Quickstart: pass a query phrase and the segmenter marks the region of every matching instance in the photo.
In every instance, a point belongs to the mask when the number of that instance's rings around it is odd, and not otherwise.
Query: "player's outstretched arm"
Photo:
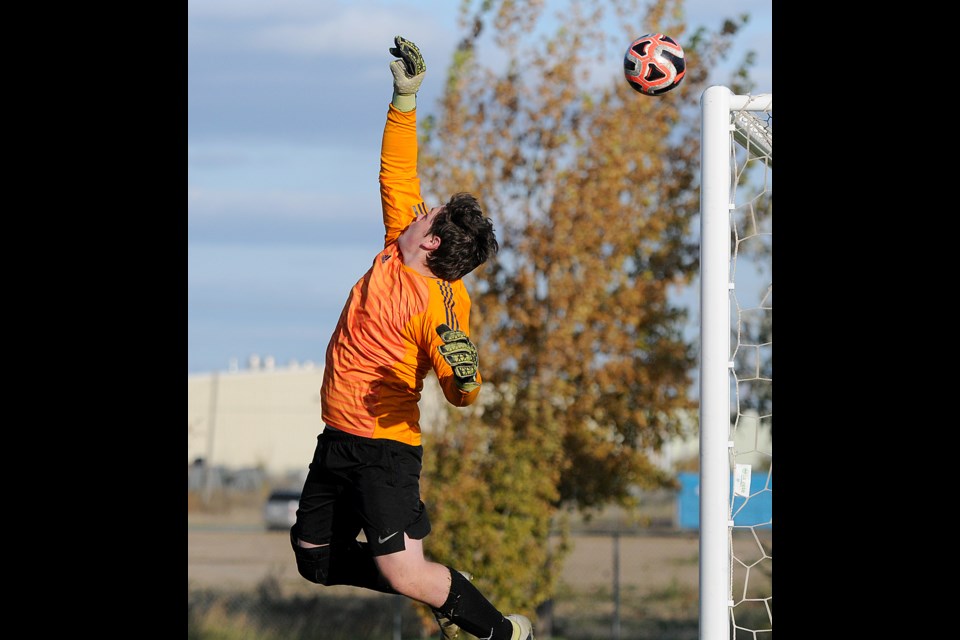
[[[397,239],[402,231],[425,206],[420,191],[420,182],[417,174],[418,146],[416,119],[416,93],[425,75],[426,67],[418,47],[401,36],[396,36],[394,40],[396,46],[389,49],[398,59],[391,62],[390,67],[393,78],[393,99],[388,111],[382,140],[379,178],[384,225],[385,229],[384,247]]]
[[[394,78],[392,104],[401,111],[408,112],[416,108],[416,95],[425,75],[426,66],[419,49],[416,44],[398,35],[394,40],[395,46],[389,49],[390,53],[398,59],[391,62],[390,68]]]

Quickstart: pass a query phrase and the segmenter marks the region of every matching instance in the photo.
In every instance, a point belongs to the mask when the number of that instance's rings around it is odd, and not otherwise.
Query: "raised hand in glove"
[[[463,332],[458,330],[452,330],[446,324],[442,324],[437,327],[437,333],[445,343],[437,347],[440,353],[453,370],[457,386],[463,391],[469,393],[481,385],[476,381],[479,363],[478,352],[475,346]]]
[[[416,44],[398,35],[394,37],[395,46],[389,49],[390,53],[399,59],[391,62],[390,67],[394,80],[393,104],[402,111],[409,111],[416,107],[416,95],[425,75],[426,67],[422,56]]]

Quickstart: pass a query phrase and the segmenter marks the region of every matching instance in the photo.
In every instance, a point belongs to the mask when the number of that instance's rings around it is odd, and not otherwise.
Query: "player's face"
[[[424,214],[418,215],[402,233],[401,236],[418,242],[423,238],[429,234],[432,223],[438,213],[443,210],[444,206],[438,206],[431,209]]]

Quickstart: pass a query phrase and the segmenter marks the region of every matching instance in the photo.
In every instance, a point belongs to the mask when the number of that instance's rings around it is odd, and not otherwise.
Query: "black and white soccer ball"
[[[661,33],[655,33],[642,36],[634,40],[628,48],[624,57],[624,73],[627,81],[633,89],[645,95],[659,96],[677,87],[683,79],[685,72],[685,60],[683,48],[671,37]]]

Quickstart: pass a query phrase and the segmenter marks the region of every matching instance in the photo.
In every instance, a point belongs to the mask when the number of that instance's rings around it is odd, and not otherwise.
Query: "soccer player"
[[[419,491],[422,457],[419,401],[425,376],[433,369],[447,401],[460,408],[475,403],[482,385],[477,349],[468,337],[471,300],[461,280],[499,250],[492,223],[470,193],[456,193],[443,205],[428,209],[421,196],[417,167],[416,95],[427,70],[421,53],[414,43],[397,35],[392,48],[393,93],[383,133],[379,177],[385,235],[383,249],[374,256],[371,267],[352,288],[327,348],[321,394],[323,426],[303,487],[291,540],[300,575],[320,585],[350,585],[408,597],[431,606],[445,640],[457,639],[460,629],[485,640],[533,640],[532,624],[524,615],[502,615],[470,581],[470,575],[424,558],[423,541],[432,528]]]

